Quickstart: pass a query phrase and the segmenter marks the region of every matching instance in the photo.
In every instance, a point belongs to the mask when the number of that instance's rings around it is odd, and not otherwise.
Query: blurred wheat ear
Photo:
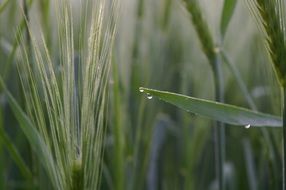
[[[206,55],[211,66],[214,67],[214,63],[213,63],[216,56],[215,53],[215,44],[210,32],[209,28],[207,23],[203,17],[201,9],[199,5],[199,1],[195,0],[183,0],[182,2],[185,4],[186,8],[191,15],[191,19],[197,33],[199,39],[201,43],[202,49],[205,54]]]
[[[268,50],[280,83],[283,86],[285,86],[286,74],[286,67],[285,60],[286,56],[285,31],[286,18],[285,17],[285,0],[247,0],[251,12],[256,19],[258,25],[262,32],[264,33]]]
[[[108,96],[107,90],[112,50],[115,32],[118,7],[118,1],[93,0],[83,1],[80,5],[82,16],[81,30],[79,34],[74,34],[74,17],[71,2],[67,0],[55,0],[58,31],[58,55],[51,54],[48,49],[42,31],[40,35],[31,29],[32,24],[28,21],[30,43],[25,44],[24,35],[21,35],[21,60],[18,64],[18,69],[25,97],[25,106],[28,118],[31,121],[28,130],[24,131],[29,139],[32,131],[42,145],[35,145],[38,140],[30,140],[31,146],[36,150],[44,147],[44,154],[38,154],[38,159],[42,162],[51,181],[54,189],[98,189],[101,172],[102,145],[105,131],[106,104]],[[76,52],[74,44],[75,38],[80,39],[79,48]]]

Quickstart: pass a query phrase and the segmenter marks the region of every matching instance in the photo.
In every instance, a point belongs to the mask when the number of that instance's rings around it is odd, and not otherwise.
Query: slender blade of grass
[[[4,130],[4,129],[1,128],[0,131],[0,140],[3,144],[18,167],[21,173],[24,178],[30,181],[33,177],[31,172],[29,168],[27,166],[25,162],[21,156],[19,152],[15,146],[13,142],[9,137]]]
[[[26,19],[24,18],[22,18],[18,26],[17,25],[17,30],[15,38],[12,44],[12,48],[11,51],[8,56],[8,59],[4,66],[3,65],[2,78],[5,80],[9,74],[10,71],[12,67],[12,64],[16,56],[16,53],[19,46],[19,43],[22,32],[23,33],[27,26],[26,23]],[[27,9],[30,9],[31,5],[32,7],[33,0],[29,0],[27,4]]]
[[[0,142],[0,189],[5,189],[5,182],[4,177],[5,169],[4,165],[5,161],[4,157],[5,158],[3,153],[4,147],[4,143]],[[3,114],[2,105],[0,105],[0,129],[4,128],[4,123]]]
[[[124,151],[125,147],[124,134],[124,125],[122,125],[121,104],[120,95],[119,82],[118,69],[115,60],[112,69],[113,67],[113,77],[114,81],[113,90],[114,95],[113,93],[114,112],[115,110],[114,119],[114,126],[113,130],[115,142],[115,148],[114,157],[117,159],[114,159],[114,165],[115,181],[116,189],[119,190],[123,190],[125,185],[124,184],[124,179],[125,181],[124,174],[124,158],[125,160]]]
[[[282,127],[282,121],[281,117],[279,117],[268,114],[257,112],[251,110],[236,106],[203,99],[196,98],[174,93],[164,91],[160,91],[146,88],[140,88],[140,91],[146,93],[149,97],[153,96],[176,106],[182,109],[192,113],[201,115],[209,118],[215,120],[232,125],[245,126],[261,127],[265,126],[270,127]]]
[[[233,63],[231,62],[229,57],[227,55],[223,49],[221,52],[221,53],[223,60],[226,64],[233,75],[240,89],[243,94],[244,97],[251,109],[256,110],[257,108],[255,104],[253,99],[249,93],[247,88],[240,73]]]
[[[48,172],[52,173],[53,179],[52,181],[56,183],[58,179],[58,178],[55,171],[55,167],[52,160],[53,159],[50,152],[48,147],[43,141],[40,135],[29,118],[27,116],[20,106],[6,88],[2,78],[0,78],[0,87],[3,88],[8,100],[8,102],[11,108],[14,115],[18,121],[21,128],[31,145],[34,151],[39,157],[44,167],[46,167]]]
[[[221,19],[220,24],[220,30],[222,39],[223,39],[227,30],[227,28],[234,12],[236,6],[237,0],[225,0],[224,3]]]
[[[247,167],[247,172],[249,187],[250,190],[257,190],[257,182],[255,164],[254,164],[255,162],[253,156],[253,152],[249,139],[244,139],[242,143],[243,143],[244,151],[244,157]]]

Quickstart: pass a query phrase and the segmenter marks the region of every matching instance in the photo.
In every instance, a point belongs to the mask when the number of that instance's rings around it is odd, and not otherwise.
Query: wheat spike
[[[286,60],[285,62],[286,55],[285,32],[285,21],[284,0],[248,0],[249,8],[250,6],[251,11],[255,16],[259,26],[262,30],[265,36],[268,50],[269,53],[280,82],[282,86],[286,86]]]
[[[185,4],[187,9],[190,14],[192,21],[200,41],[202,48],[203,51],[207,57],[210,63],[214,63],[213,62],[215,59],[215,47],[214,42],[207,24],[203,17],[201,9],[197,1],[195,0],[183,0],[183,1]]]

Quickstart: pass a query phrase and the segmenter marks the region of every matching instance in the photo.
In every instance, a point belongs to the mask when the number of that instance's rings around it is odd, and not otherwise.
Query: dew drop
[[[140,91],[141,93],[145,91],[144,90],[141,86],[139,89],[139,93]]]
[[[247,129],[251,127],[252,126],[249,124],[244,127]]]
[[[147,97],[149,100],[153,98],[151,94],[147,93]]]

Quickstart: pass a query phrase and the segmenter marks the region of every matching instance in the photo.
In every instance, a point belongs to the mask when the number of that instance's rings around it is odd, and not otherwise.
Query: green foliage
[[[269,62],[273,61],[279,77],[283,79],[284,23],[276,20],[284,17],[283,1],[249,0],[250,7],[261,29],[257,30],[249,11],[242,1],[230,0],[219,1],[199,0],[122,0],[114,1],[94,0],[82,1],[60,0],[23,1],[5,0],[0,2],[0,74],[1,78],[0,93],[0,174],[0,189],[112,189],[116,190],[199,189],[219,190],[226,189],[282,189],[281,116],[281,90]],[[140,86],[167,90],[161,91],[142,89],[154,97],[150,100],[138,90]],[[262,32],[266,38],[267,52],[263,48]],[[154,101],[155,96],[171,104]],[[225,128],[213,120],[226,122]],[[170,103],[182,108],[178,110]]]
[[[164,91],[160,91],[146,88],[140,88],[141,91],[147,94],[147,98],[156,97],[162,100],[172,104],[180,108],[192,113],[197,114],[219,121],[229,124],[233,125],[244,126],[248,128],[252,126],[255,127],[261,127],[265,126],[274,127],[282,127],[282,119],[279,117],[257,112],[253,111],[243,108],[232,105],[226,104],[221,103],[208,100],[200,99],[179,94]]]
[[[47,146],[31,121],[28,117],[20,107],[19,105],[10,93],[9,93],[4,85],[3,80],[1,80],[1,85],[6,91],[7,96],[9,104],[22,129],[30,143],[35,152],[40,159],[43,165],[47,170],[53,179],[50,179],[55,183],[59,183],[57,174],[54,169],[56,169],[51,156],[52,155]],[[32,175],[28,172],[30,171],[25,171],[25,175],[31,176]],[[24,163],[19,164],[22,166],[23,164]]]
[[[225,0],[224,2],[222,14],[221,18],[220,27],[221,34],[222,38],[224,38],[226,31],[232,16],[234,12],[237,1],[238,0]]]

